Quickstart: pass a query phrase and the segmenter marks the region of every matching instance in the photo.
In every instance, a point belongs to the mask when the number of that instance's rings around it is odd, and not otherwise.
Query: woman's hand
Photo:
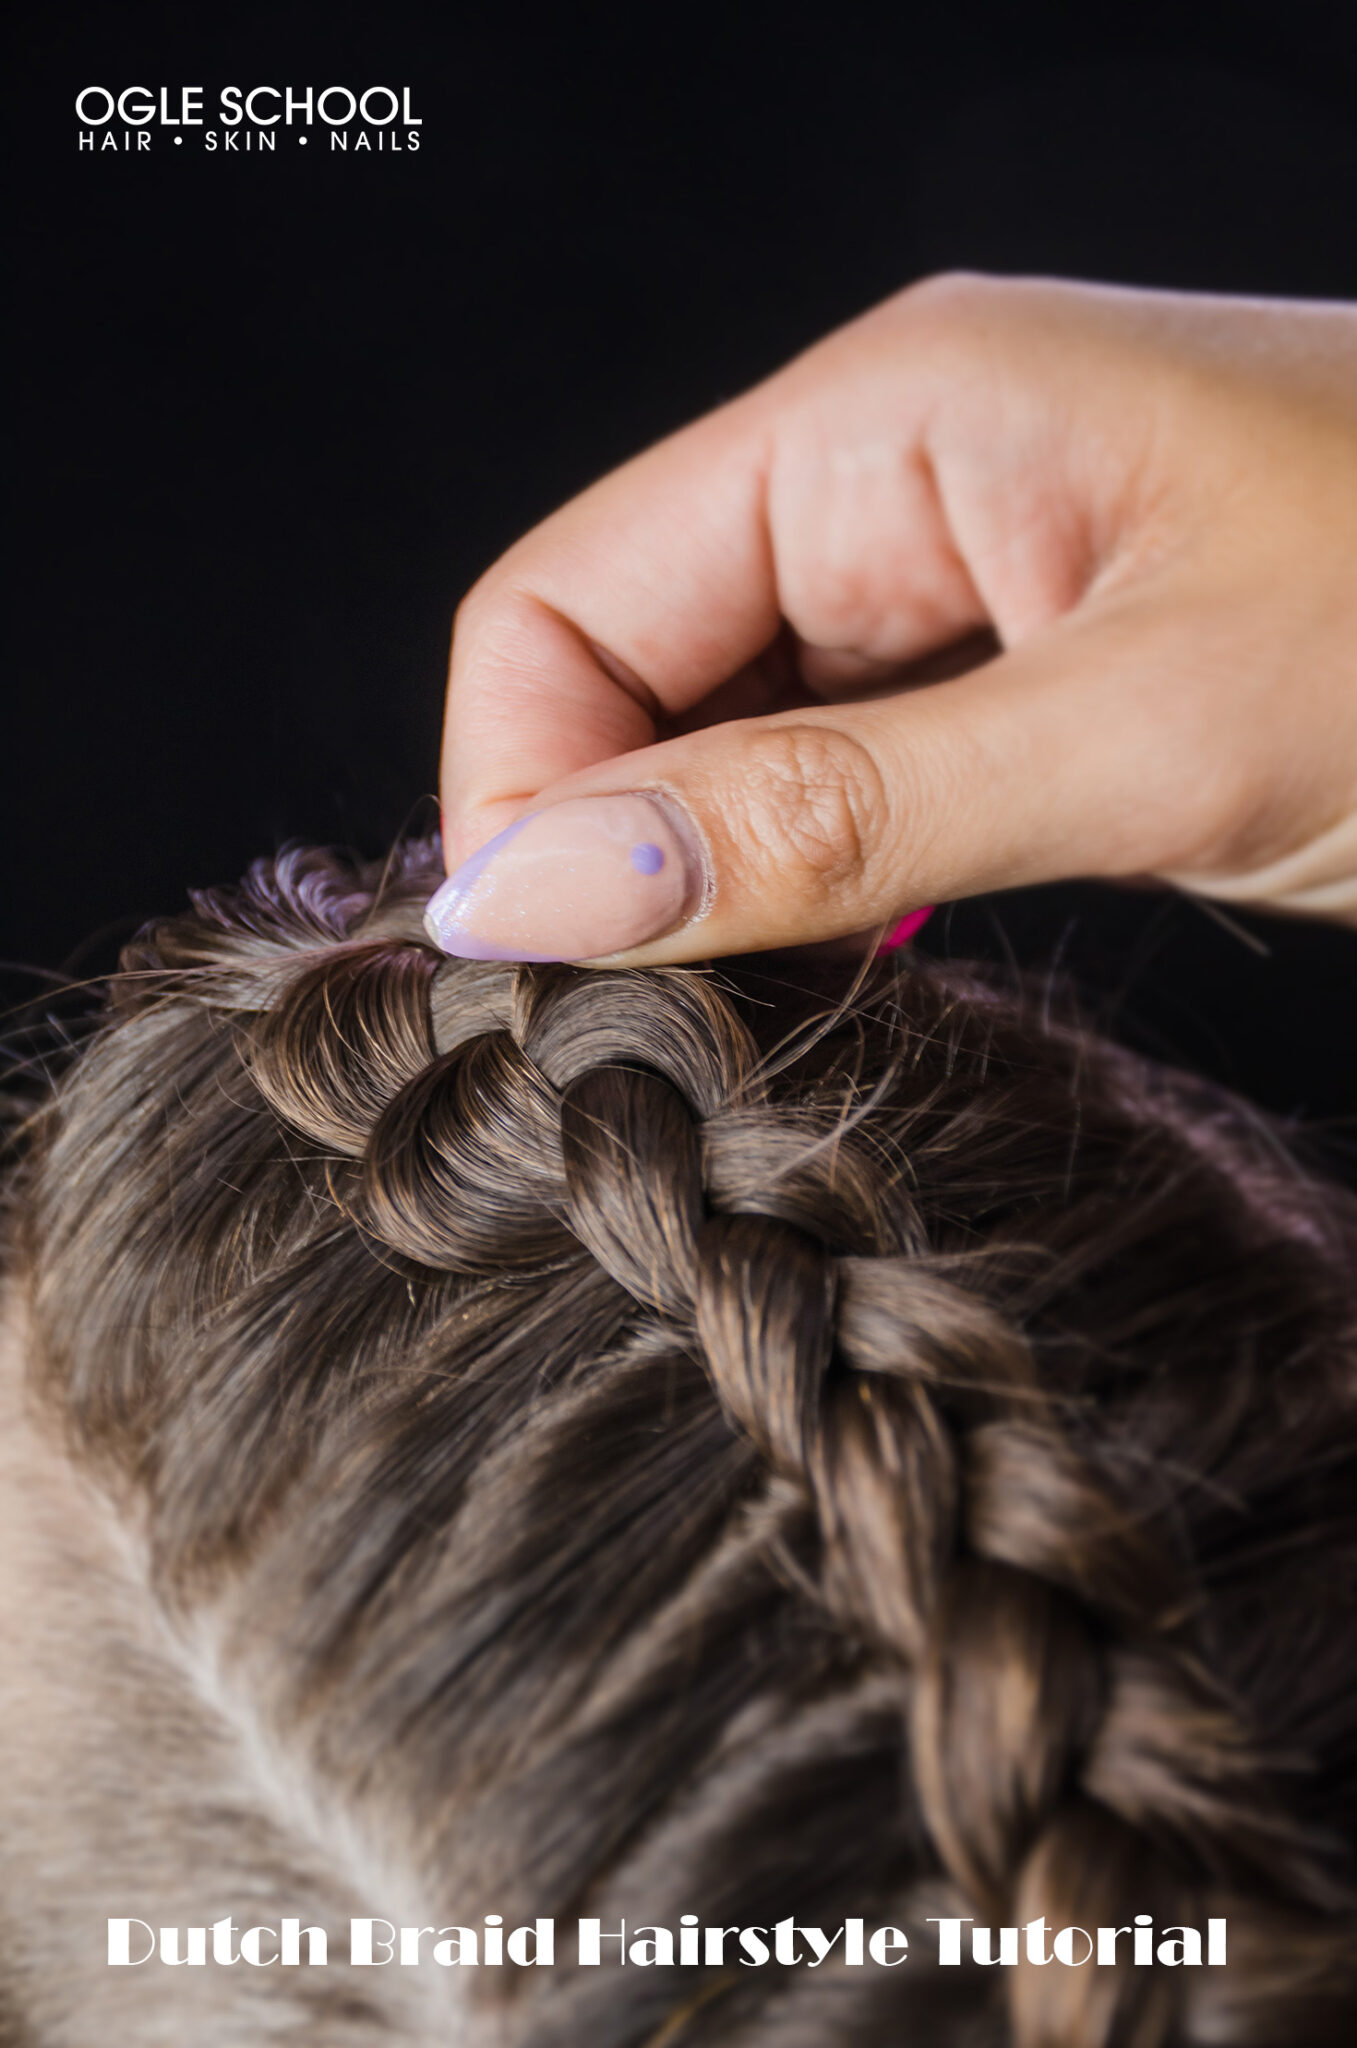
[[[443,760],[444,835],[451,878],[431,904],[431,928],[448,951],[481,957],[608,958],[651,964],[820,940],[887,923],[921,903],[1056,878],[1157,876],[1218,898],[1357,921],[1357,308],[1159,295],[1046,282],[944,277],[910,289],[828,338],[763,384],[610,474],[525,536],[474,586],[457,615]],[[921,680],[917,663],[960,642],[993,656],[950,680]]]

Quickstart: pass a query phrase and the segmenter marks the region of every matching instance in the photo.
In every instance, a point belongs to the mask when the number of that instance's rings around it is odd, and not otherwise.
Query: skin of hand
[[[471,589],[456,618],[441,777],[448,881],[431,903],[430,930],[449,951],[481,957],[602,959],[647,965],[821,941],[888,923],[924,903],[1064,877],[1159,878],[1216,898],[1357,922],[1357,307],[1173,295],[1044,281],[945,276],[910,288],[827,338],[763,383],[609,474],[521,539]],[[929,681],[925,659],[968,639],[991,656],[963,673]]]

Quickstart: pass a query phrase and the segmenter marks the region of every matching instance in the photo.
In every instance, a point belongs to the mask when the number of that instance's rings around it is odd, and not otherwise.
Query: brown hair
[[[343,1972],[263,1991],[233,1972],[220,2034],[198,1989],[194,2043],[281,2038],[285,2019],[317,2042],[480,2039],[538,2048],[744,2043],[1282,2044],[1347,2038],[1356,1833],[1357,1209],[1300,1165],[1270,1123],[1207,1086],[1145,1065],[1028,993],[919,958],[879,962],[856,987],[791,985],[772,963],[617,973],[448,962],[420,934],[434,849],[403,847],[380,873],[294,852],[132,948],[104,1024],[39,1114],[11,1204],[30,1378],[111,1516],[96,1545],[123,1589],[51,1663],[94,1724],[78,1765],[98,1781],[68,1824],[117,1863],[122,1890],[68,1858],[71,1911],[212,1919],[211,1909],[446,1922],[597,1914],[606,1925],[893,1923],[921,1947],[905,1966]],[[928,1918],[1125,1925],[1137,1911],[1174,1925],[1228,1918],[1228,1967],[933,1968]],[[11,1941],[8,1996],[48,2041],[95,2039],[78,1966]],[[97,1723],[126,1694],[148,1736],[143,1775],[119,1794]],[[100,1980],[151,2043],[164,1980],[130,1971]]]

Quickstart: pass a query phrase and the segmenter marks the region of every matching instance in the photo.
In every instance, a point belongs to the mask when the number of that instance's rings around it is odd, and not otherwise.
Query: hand
[[[477,583],[460,608],[454,639],[442,775],[448,882],[431,905],[431,928],[448,950],[477,957],[604,958],[650,964],[816,941],[887,923],[932,900],[1070,876],[1159,877],[1218,898],[1357,921],[1357,308],[1162,295],[1046,282],[943,277],[909,289],[828,338],[762,384],[605,477],[522,539]],[[918,662],[962,642],[993,657],[949,680],[919,680]]]

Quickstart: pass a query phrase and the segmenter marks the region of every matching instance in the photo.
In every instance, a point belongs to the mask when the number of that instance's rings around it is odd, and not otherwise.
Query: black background
[[[523,528],[618,458],[745,385],[832,325],[915,276],[954,264],[1216,290],[1357,297],[1357,63],[1342,0],[1245,0],[1120,17],[1089,4],[684,7],[198,9],[105,5],[28,8],[4,103],[13,170],[19,360],[10,388],[15,490],[1,806],[9,844],[0,953],[23,967],[96,972],[137,924],[293,835],[378,849],[406,823],[431,826],[442,680],[450,615],[461,590]],[[1072,886],[995,898],[934,920],[929,946],[1070,961],[1124,1035],[1228,1078],[1277,1108],[1332,1122],[1356,1110],[1357,942],[1350,935],[1248,918],[1253,945],[1179,898]],[[340,155],[280,132],[277,155],[214,155],[156,129],[147,155],[78,154],[74,93],[91,85],[221,85],[410,85],[422,124],[419,154]]]

